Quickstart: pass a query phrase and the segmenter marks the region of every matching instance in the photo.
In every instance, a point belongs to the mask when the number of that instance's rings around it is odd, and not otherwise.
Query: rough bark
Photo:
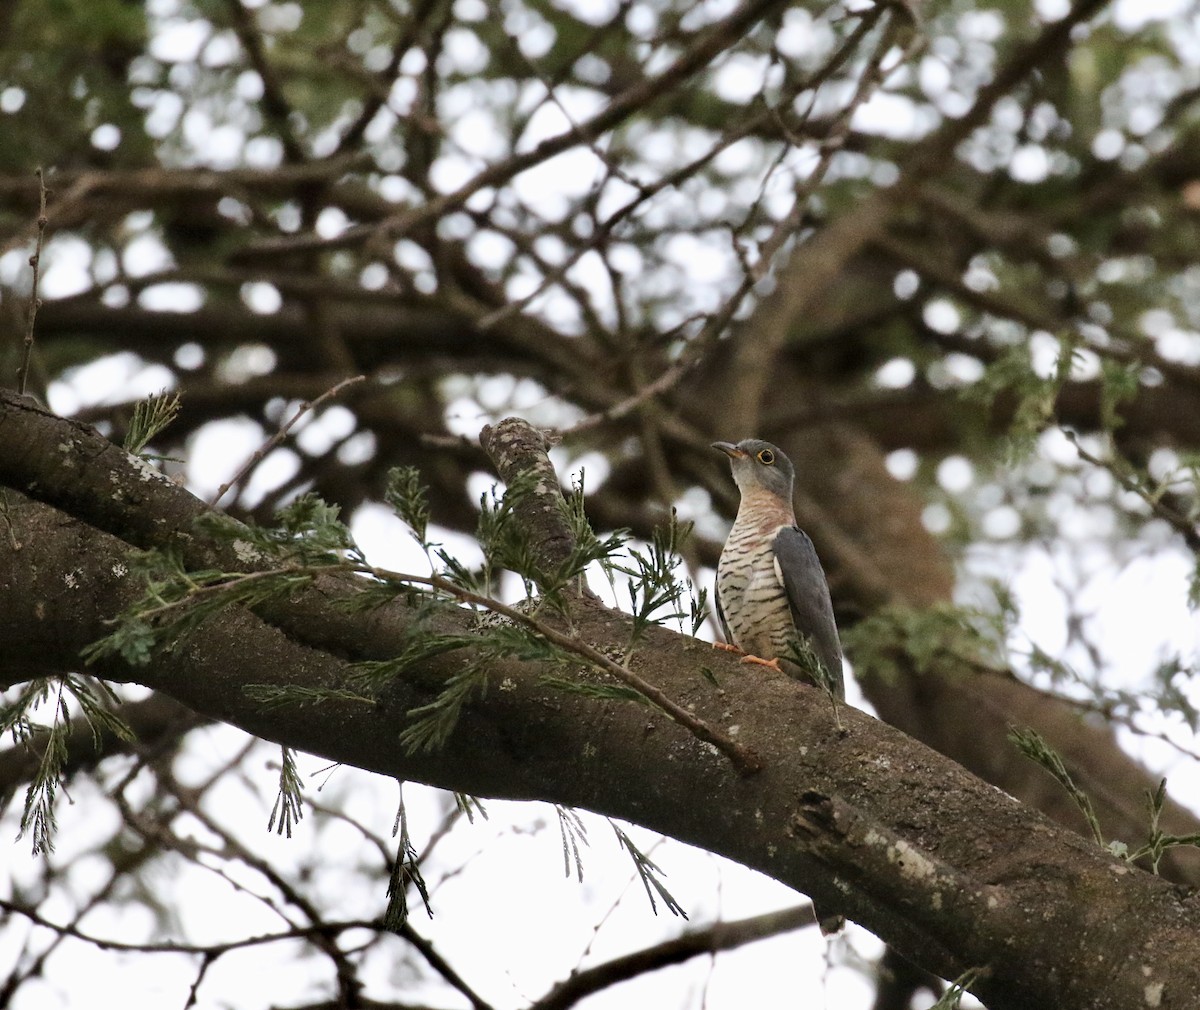
[[[142,668],[109,661],[95,672],[115,681],[145,684],[208,717],[229,721],[261,736],[382,773],[488,796],[547,799],[627,818],[760,869],[861,922],[913,960],[948,978],[974,966],[988,969],[974,989],[992,1007],[1186,1007],[1200,988],[1200,912],[1195,899],[1169,882],[1121,863],[892,727],[849,709],[834,713],[822,693],[783,677],[747,674],[731,657],[713,654],[707,645],[663,629],[653,631],[632,659],[632,667],[705,720],[754,747],[764,760],[764,771],[748,778],[672,721],[642,706],[580,698],[545,686],[539,664],[508,661],[490,671],[491,691],[466,711],[448,746],[438,753],[408,755],[396,743],[407,713],[468,659],[467,650],[445,655],[384,690],[373,706],[350,702],[264,708],[246,697],[247,684],[334,686],[345,682],[348,658],[387,655],[412,625],[416,614],[401,600],[370,616],[346,615],[328,604],[353,588],[330,581],[257,613],[235,610],[202,625]],[[5,397],[0,418],[0,479],[5,485],[5,550],[0,556],[0,652],[8,680],[78,668],[80,647],[105,632],[104,622],[138,591],[122,564],[130,545],[172,540],[197,558],[213,553],[191,524],[205,506],[84,428]],[[571,617],[576,634],[600,648],[622,649],[629,619],[581,597]],[[716,672],[719,688],[699,674],[704,665]],[[468,631],[467,614],[444,619]]]

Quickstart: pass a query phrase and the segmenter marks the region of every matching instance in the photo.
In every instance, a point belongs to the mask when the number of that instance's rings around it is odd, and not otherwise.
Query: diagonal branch
[[[706,722],[727,728],[762,754],[763,772],[743,778],[684,729],[655,711],[563,693],[544,683],[544,664],[512,659],[490,660],[489,677],[499,687],[465,709],[446,749],[411,754],[396,746],[397,726],[474,659],[471,646],[435,657],[383,687],[374,706],[348,701],[264,706],[245,693],[248,684],[333,692],[351,675],[344,654],[311,644],[320,640],[357,643],[352,651],[398,654],[396,643],[419,632],[428,615],[403,599],[374,613],[344,613],[331,605],[354,593],[344,582],[320,586],[324,610],[298,594],[286,607],[301,635],[286,634],[249,611],[230,607],[139,667],[111,658],[96,673],[112,681],[142,683],[209,717],[229,721],[258,736],[381,773],[481,795],[560,802],[631,820],[755,867],[864,924],[909,957],[948,978],[986,965],[971,989],[995,1010],[1043,1006],[1112,1008],[1143,1005],[1147,977],[1173,996],[1200,991],[1200,907],[1172,883],[1139,870],[1040,816],[900,732],[851,708],[840,711],[840,731],[820,692],[785,677],[746,676],[732,657],[713,656],[707,646],[660,627],[646,630],[641,653],[654,667],[656,685]],[[187,492],[143,475],[130,487],[112,480],[122,459],[98,448],[95,434],[0,395],[0,484],[21,472],[20,492],[6,494],[7,518],[22,551],[0,552],[0,665],[7,669],[76,670],[81,646],[105,633],[105,622],[142,592],[121,569],[127,548],[122,541],[23,494],[27,491],[112,523],[118,505],[141,514],[134,533],[185,542],[196,535],[185,509],[173,500]],[[628,617],[585,604],[571,615],[581,637],[604,652],[626,641]],[[450,631],[468,637],[475,618],[452,609],[438,617]],[[25,450],[41,428],[55,438],[39,461]],[[713,666],[718,685],[696,676],[700,661]]]
[[[567,1010],[586,997],[643,974],[681,963],[697,956],[736,949],[751,943],[814,924],[813,913],[810,903],[729,922],[717,922],[706,928],[690,931],[680,936],[574,973],[530,1005],[529,1010]]]

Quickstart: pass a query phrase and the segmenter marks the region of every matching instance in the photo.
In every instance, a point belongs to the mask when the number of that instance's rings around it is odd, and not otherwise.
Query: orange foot
[[[750,664],[759,665],[773,669],[774,671],[782,673],[778,658],[767,659],[752,655],[744,655],[740,662]]]
[[[742,654],[741,649],[735,645],[718,642],[713,642],[712,645],[714,649]]]

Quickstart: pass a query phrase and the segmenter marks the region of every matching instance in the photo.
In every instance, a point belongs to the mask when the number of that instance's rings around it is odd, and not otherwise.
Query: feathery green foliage
[[[439,568],[431,577],[388,572],[370,566],[335,509],[312,496],[302,496],[280,513],[278,524],[270,528],[242,525],[222,516],[207,517],[199,531],[245,562],[246,571],[190,570],[170,551],[142,551],[131,564],[146,584],[144,594],[115,622],[113,632],[89,648],[91,660],[118,653],[130,662],[148,663],[156,650],[169,647],[205,620],[232,606],[252,607],[300,589],[320,573],[358,575],[343,605],[353,611],[383,606],[402,594],[419,613],[400,649],[392,657],[355,663],[349,684],[319,688],[272,684],[248,684],[245,693],[265,706],[304,705],[335,701],[369,704],[397,678],[421,675],[430,663],[469,648],[470,662],[445,664],[450,674],[432,687],[429,701],[411,708],[398,740],[409,752],[432,751],[447,745],[465,707],[486,694],[490,674],[504,660],[540,661],[549,667],[542,681],[556,689],[605,701],[648,702],[634,686],[615,682],[603,667],[599,678],[582,679],[576,671],[592,661],[541,635],[536,617],[543,606],[567,613],[567,590],[596,562],[613,583],[616,573],[626,577],[634,610],[630,649],[649,626],[669,620],[690,620],[694,632],[704,618],[704,593],[697,599],[677,577],[681,544],[691,528],[673,515],[646,548],[619,555],[626,542],[622,532],[599,538],[591,530],[584,511],[582,477],[562,506],[575,543],[564,562],[547,571],[514,515],[524,496],[535,491],[536,474],[520,475],[500,497],[494,490],[481,498],[477,535],[485,557],[481,569],[471,569],[441,547],[428,543],[429,499],[413,469],[395,469],[389,476],[387,500]],[[430,907],[401,805],[397,820],[400,840],[388,887],[387,928],[400,929],[408,919],[408,889],[413,886]],[[301,784],[293,751],[283,748],[278,793],[267,828],[288,835],[302,816]],[[673,914],[685,914],[661,881],[661,870],[614,824],[620,845],[629,853],[655,910],[659,898]],[[559,811],[566,870],[582,877],[581,843],[587,840],[579,816]],[[529,597],[508,613],[494,613],[492,595],[501,571],[513,571],[522,578]],[[46,837],[52,829],[52,804],[31,791],[31,820]],[[458,798],[467,817],[485,813],[472,797]],[[476,612],[474,628],[461,631],[463,609]],[[52,758],[48,774],[56,774]]]
[[[959,1010],[962,998],[981,976],[982,972],[978,969],[970,969],[952,982],[948,988],[929,1010]]]
[[[634,549],[628,551],[629,564],[614,564],[614,569],[628,577],[628,592],[633,619],[629,647],[630,653],[648,627],[668,621],[690,619],[696,631],[703,619],[701,610],[703,599],[699,602],[690,594],[691,582],[681,582],[675,574],[681,563],[681,546],[692,533],[693,523],[679,523],[676,510],[672,507],[667,523],[655,528],[650,543],[645,551]],[[689,611],[683,611],[683,599],[686,592],[690,601]]]
[[[296,766],[294,749],[285,745],[281,745],[281,759],[279,779],[279,790],[268,821],[268,831],[274,830],[279,834],[285,834],[289,839],[292,835],[292,827],[303,818],[303,805],[302,782]]]
[[[277,525],[269,528],[241,524],[219,515],[206,516],[198,531],[231,547],[248,571],[189,570],[173,551],[139,551],[130,564],[146,583],[143,596],[115,621],[112,633],[87,648],[90,663],[114,654],[136,665],[149,662],[155,650],[168,647],[209,618],[232,606],[253,607],[300,589],[321,571],[369,574],[344,603],[350,610],[380,606],[404,593],[422,609],[422,616],[400,652],[390,658],[357,663],[351,687],[297,690],[284,685],[248,685],[247,692],[264,705],[307,704],[330,700],[368,702],[385,684],[440,656],[469,646],[474,651],[471,665],[453,672],[430,701],[412,709],[400,740],[411,751],[429,751],[445,745],[465,705],[486,691],[488,670],[504,659],[541,661],[566,670],[579,664],[579,658],[524,624],[505,619],[482,619],[471,634],[437,632],[436,615],[448,608],[462,609],[457,590],[489,600],[501,570],[513,571],[522,577],[535,614],[546,603],[565,613],[564,590],[594,562],[600,562],[611,580],[615,572],[625,575],[634,612],[629,649],[652,623],[690,619],[694,631],[703,619],[704,594],[697,600],[676,577],[682,543],[692,527],[679,523],[674,512],[645,550],[630,550],[627,559],[616,560],[625,540],[620,532],[599,539],[589,528],[584,510],[582,477],[562,506],[576,543],[565,560],[552,571],[545,571],[515,515],[522,501],[537,488],[537,475],[531,471],[514,479],[502,496],[494,490],[481,496],[477,534],[485,559],[481,569],[473,571],[440,546],[433,553],[443,567],[433,580],[383,572],[370,566],[334,507],[309,494],[299,497],[280,512]],[[414,469],[397,468],[389,477],[387,499],[427,550],[428,497]],[[606,700],[645,700],[630,686],[549,674],[547,682],[558,688]],[[687,592],[690,603],[686,612],[681,601]]]
[[[485,806],[479,798],[460,791],[455,791],[454,796],[457,809],[466,816],[469,822],[473,824],[476,813],[486,822],[489,818]]]
[[[139,401],[135,405],[123,443],[125,450],[134,455],[142,455],[145,446],[170,425],[177,415],[181,406],[181,400],[178,393],[173,391],[164,391]]]
[[[242,688],[244,694],[252,700],[259,702],[265,709],[293,706],[302,707],[337,701],[345,701],[363,704],[374,704],[374,699],[362,693],[342,688],[324,688],[295,685],[249,684]]]
[[[347,526],[340,522],[340,506],[328,504],[315,494],[304,494],[277,512],[277,523],[270,527],[247,526],[236,533],[249,531],[251,543],[276,560],[314,566],[335,565],[343,553],[349,559],[361,562],[365,561]],[[214,524],[221,526],[223,517],[211,512],[208,524],[201,527],[210,531]],[[225,536],[236,538],[237,534],[230,530]]]
[[[615,561],[628,540],[628,529],[619,529],[601,538],[597,536],[587,517],[585,499],[585,472],[582,468],[572,482],[570,491],[563,497],[563,511],[572,540],[571,551],[557,576],[559,582],[564,584],[572,579],[581,577],[590,564],[597,563],[608,581],[610,587],[614,587]]]
[[[561,840],[564,866],[564,875],[569,879],[572,875],[572,867],[578,882],[583,883],[583,866],[580,847],[588,845],[586,824],[574,809],[555,804]]]
[[[441,749],[446,743],[457,724],[462,709],[474,698],[485,696],[488,677],[488,663],[476,660],[447,678],[444,686],[433,701],[409,710],[408,715],[412,720],[400,733],[399,741],[408,753],[431,752]]]
[[[437,657],[458,649],[477,645],[479,640],[477,636],[438,633],[419,625],[405,636],[400,652],[388,659],[363,661],[353,665],[351,675],[353,684],[373,694],[414,667],[424,664]]]
[[[657,915],[657,904],[655,900],[655,893],[659,896],[668,910],[675,915],[688,920],[687,913],[671,894],[662,881],[663,871],[647,856],[641,852],[625,832],[615,822],[609,821],[621,846],[630,856],[650,902],[652,911]]]
[[[483,575],[477,585],[480,592],[489,596],[493,591],[494,582],[500,571],[509,570],[522,577],[527,598],[534,596],[538,585],[550,581],[541,570],[528,536],[519,523],[513,521],[513,515],[520,505],[536,488],[539,478],[535,472],[527,471],[517,475],[508,485],[502,495],[495,486],[481,495],[479,501],[480,511],[476,531],[476,536],[484,555]]]
[[[861,677],[895,678],[902,664],[911,664],[920,674],[961,673],[996,656],[1002,640],[996,633],[995,614],[990,617],[975,609],[942,605],[918,610],[904,607],[888,607],[843,632],[842,639],[847,651],[853,654],[856,674]]]
[[[1170,848],[1181,846],[1200,847],[1200,833],[1181,835],[1168,834],[1160,829],[1160,820],[1166,800],[1166,780],[1164,777],[1155,789],[1146,791],[1149,821],[1149,830],[1146,842],[1134,849],[1129,849],[1123,842],[1112,842],[1109,846],[1110,850],[1130,862],[1135,862],[1145,859],[1150,865],[1151,871],[1157,875],[1162,858]]]
[[[149,662],[156,649],[167,648],[208,619],[235,605],[251,607],[289,593],[312,580],[312,572],[294,567],[254,572],[228,572],[215,569],[189,572],[175,554],[169,551],[147,551],[129,555],[130,568],[139,570],[147,581],[143,596],[113,622],[114,631],[81,650],[86,663],[94,663],[108,656],[118,656],[133,665],[143,665]]]
[[[428,552],[430,545],[427,539],[427,532],[430,515],[427,490],[420,482],[419,470],[415,467],[394,467],[388,472],[384,494],[384,499],[402,521],[408,526],[418,544]]]
[[[431,919],[433,914],[427,885],[420,870],[419,857],[411,838],[401,782],[401,793],[392,835],[399,835],[397,854],[391,869],[387,891],[387,906],[383,919],[384,928],[399,934],[407,923],[409,914],[408,889],[410,885],[416,889],[423,902],[427,914]]]
[[[1036,438],[1052,421],[1055,401],[1060,385],[1055,379],[1039,376],[1033,367],[1027,347],[1015,345],[999,355],[988,365],[979,381],[963,390],[962,394],[965,401],[993,411],[1000,397],[1015,397],[1017,402],[1007,433],[1006,455],[1010,461],[1024,457],[1034,448]]]
[[[523,579],[527,598],[537,596],[542,603],[565,614],[567,607],[563,592],[582,576],[586,568],[595,561],[607,566],[625,543],[624,532],[618,531],[601,539],[589,528],[583,508],[582,475],[576,489],[559,503],[563,517],[573,534],[573,540],[565,557],[554,568],[548,568],[533,547],[527,532],[520,523],[512,521],[512,516],[537,488],[541,478],[535,470],[518,474],[509,484],[501,497],[494,488],[480,497],[480,514],[476,534],[485,556],[483,578],[478,582],[481,591],[490,592],[495,575],[502,570],[512,571]]]
[[[1107,847],[1090,799],[1074,782],[1062,759],[1035,730],[1028,728],[1013,728],[1008,736],[1022,754],[1044,768],[1065,789],[1084,817],[1098,846]]]
[[[540,678],[540,683],[564,692],[605,701],[623,701],[644,704],[648,704],[646,697],[635,689],[626,685],[549,676]]]
[[[133,735],[126,723],[105,706],[104,701],[116,702],[116,698],[103,682],[91,682],[75,673],[53,678],[37,678],[24,685],[17,697],[10,703],[0,708],[0,735],[11,733],[14,742],[37,752],[37,767],[26,791],[18,838],[30,835],[34,854],[52,852],[56,827],[55,800],[67,754],[67,740],[70,730],[70,702],[74,701],[91,729],[98,747],[104,733],[111,733],[126,741],[132,741]],[[48,726],[34,723],[33,715],[43,704],[49,704],[52,712]]]
[[[813,647],[810,636],[798,634],[789,638],[784,655],[780,658],[793,662],[803,670],[817,687],[824,693],[833,706],[835,722],[840,730],[841,726],[839,711],[838,688],[834,673],[827,668]]]
[[[135,665],[147,664],[156,648],[166,648],[208,619],[232,606],[254,607],[269,600],[285,596],[308,584],[318,572],[366,562],[346,527],[338,520],[338,508],[305,494],[279,512],[279,525],[270,528],[238,523],[221,514],[208,513],[197,522],[198,533],[230,546],[249,571],[228,571],[219,569],[189,570],[177,553],[171,550],[132,551],[127,562],[133,574],[145,582],[144,594],[113,621],[114,632],[88,646],[82,653],[89,664],[114,654]]]

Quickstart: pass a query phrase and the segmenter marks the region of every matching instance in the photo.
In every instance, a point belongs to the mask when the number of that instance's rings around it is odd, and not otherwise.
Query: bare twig
[[[39,190],[39,211],[37,219],[37,235],[34,252],[28,260],[32,270],[32,283],[24,342],[24,350],[22,363],[17,372],[17,389],[19,394],[24,395],[26,389],[34,340],[34,330],[37,312],[41,305],[39,294],[40,266],[47,220],[46,206],[48,191],[45,185],[43,170],[40,166],[36,171]]]
[[[72,924],[60,924],[46,919],[33,910],[15,902],[0,898],[0,909],[10,914],[22,916],[37,925],[62,936],[69,937],[91,944],[102,950],[124,951],[146,953],[198,954],[213,957],[228,951],[264,945],[285,940],[308,938],[321,933],[335,935],[349,930],[379,928],[379,920],[356,919],[339,922],[323,921],[276,932],[246,937],[239,940],[200,945],[174,941],[140,942],[124,941],[95,936]]]
[[[632,953],[618,956],[585,969],[575,971],[567,978],[557,983],[542,997],[530,1005],[530,1010],[565,1010],[578,1004],[587,996],[608,989],[628,980],[668,966],[682,963],[697,956],[735,949],[760,940],[812,925],[813,913],[811,903],[807,903],[730,922],[719,921],[699,930],[692,931]]]
[[[261,445],[244,465],[232,478],[221,486],[215,496],[210,500],[209,505],[214,506],[235,485],[241,482],[246,476],[267,454],[281,443],[291,429],[305,413],[315,410],[350,386],[365,380],[365,375],[358,375],[343,380],[312,401],[303,403],[293,416],[280,427],[271,438]]]
[[[330,239],[312,235],[292,236],[257,243],[242,250],[242,256],[261,255],[350,248],[372,239],[384,246],[464,205],[472,195],[486,188],[498,186],[565,151],[599,137],[642,110],[649,102],[698,72],[772,10],[783,5],[777,0],[749,0],[720,21],[715,22],[698,34],[693,44],[658,74],[646,77],[617,95],[609,104],[577,127],[547,138],[528,150],[486,167],[454,191],[440,194],[416,206],[398,212],[378,222],[352,226]]]
[[[799,144],[795,129],[807,122],[807,111],[797,127],[788,127],[783,111],[804,91],[816,92],[852,55],[862,37],[875,23],[882,10],[865,15],[856,29],[820,69],[795,83],[788,94],[726,130],[704,153],[651,183],[640,183],[633,187],[634,195],[597,224],[594,241],[579,246],[558,266],[544,272],[544,280],[525,296],[512,299],[476,321],[481,329],[489,328],[504,318],[523,310],[555,283],[559,283],[584,255],[601,247],[615,232],[617,227],[633,217],[636,211],[663,191],[676,188],[682,183],[693,178],[726,150],[745,138],[756,134],[769,124],[782,129],[792,145]],[[744,288],[730,298],[728,316],[722,313],[723,320],[733,317],[753,282],[749,280]],[[745,219],[750,222],[755,212],[753,206]],[[705,332],[717,332],[724,327],[723,322],[720,328],[708,328]],[[785,146],[780,153],[781,159],[791,149]],[[598,153],[607,166],[612,160]]]
[[[557,433],[560,438],[565,439],[582,433],[609,422],[621,419],[655,397],[672,389],[698,362],[697,358],[691,357],[665,370],[658,378],[643,386],[635,393],[604,410],[587,416],[569,428]]]
[[[468,603],[475,604],[525,626],[552,643],[584,659],[591,665],[604,671],[634,690],[699,739],[713,746],[726,756],[741,774],[750,775],[762,770],[761,760],[752,750],[736,742],[678,704],[659,688],[597,649],[580,640],[499,601],[473,593],[443,578],[436,576],[413,576],[362,565],[360,570],[387,580],[423,584]]]
[[[853,116],[881,87],[887,75],[881,67],[892,47],[903,14],[892,14],[883,27],[851,97],[838,112],[827,134],[819,146],[819,159],[810,173],[794,185],[792,208],[758,247],[757,256],[735,295],[734,310],[771,270],[783,248],[796,239],[810,211],[810,199],[825,178],[848,136]],[[731,368],[731,399],[743,413],[738,426],[749,432],[759,429],[761,406],[778,354],[791,330],[791,320],[798,318],[808,300],[822,289],[812,284],[804,296],[795,285],[779,285],[790,289],[787,297],[765,299],[756,315],[754,324],[755,340],[742,340],[736,348]],[[885,12],[881,5],[866,12],[841,51],[849,53],[875,28]],[[829,228],[816,240],[801,246],[791,265],[819,256],[820,242],[837,233]],[[909,42],[914,50],[921,42],[915,35]],[[853,220],[853,214],[841,220]]]
[[[1075,433],[1068,430],[1066,434],[1081,459],[1110,473],[1124,489],[1135,494],[1147,504],[1156,516],[1164,520],[1182,536],[1189,549],[1200,555],[1200,531],[1195,523],[1151,492],[1136,478],[1112,460],[1104,460],[1090,453],[1083,447]]]
[[[698,738],[724,754],[742,775],[751,775],[761,770],[763,764],[753,750],[738,743],[680,705],[659,688],[589,644],[534,617],[495,599],[469,590],[441,576],[406,573],[353,561],[336,561],[330,564],[258,570],[233,576],[229,579],[193,587],[181,598],[162,603],[141,613],[142,618],[151,619],[188,605],[203,596],[218,595],[231,587],[253,581],[266,581],[282,575],[293,576],[306,573],[350,572],[368,575],[387,583],[426,586],[438,592],[504,617],[527,628],[554,645],[579,657],[632,689]]]
[[[392,53],[385,68],[369,78],[377,85],[370,89],[364,100],[358,116],[342,136],[337,145],[337,153],[356,149],[370,124],[381,108],[388,106],[393,82],[397,75],[404,56],[416,42],[435,6],[435,0],[420,0],[408,16],[406,23],[392,48]]]

